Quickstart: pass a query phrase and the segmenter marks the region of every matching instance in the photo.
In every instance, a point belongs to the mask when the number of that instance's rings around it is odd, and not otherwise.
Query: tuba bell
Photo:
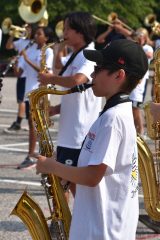
[[[160,23],[155,19],[157,18],[155,14],[149,14],[145,17],[144,22],[144,23],[147,27],[151,27],[152,28],[152,32],[156,35],[159,35],[160,37]]]
[[[144,22],[145,26],[146,26],[150,27],[154,25],[152,24],[155,24],[156,20],[156,15],[154,14],[149,14],[145,17]]]
[[[65,21],[61,20],[59,21],[58,21],[55,27],[55,32],[57,36],[59,39],[60,40],[64,39],[63,38],[63,32],[64,26],[64,22]]]
[[[18,26],[13,25],[12,22],[11,18],[5,18],[2,23],[1,25],[2,31],[5,34],[10,34],[8,35],[12,36],[16,38],[20,38],[25,39],[28,37],[28,33],[26,29]]]
[[[38,23],[38,26],[42,26],[43,27],[48,26],[48,18],[49,18],[47,10],[46,9],[43,15],[43,16]]]
[[[47,0],[20,0],[20,3],[18,9],[20,17],[26,22],[29,23],[35,23],[39,21],[43,18],[46,8],[47,4]]]

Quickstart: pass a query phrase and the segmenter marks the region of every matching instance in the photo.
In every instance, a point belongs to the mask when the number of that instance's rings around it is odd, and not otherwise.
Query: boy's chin
[[[94,92],[93,90],[93,92],[96,97],[103,97],[102,94],[101,94],[97,92]]]

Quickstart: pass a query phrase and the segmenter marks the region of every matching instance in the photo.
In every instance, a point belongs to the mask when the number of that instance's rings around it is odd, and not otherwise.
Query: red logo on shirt
[[[88,138],[92,140],[94,140],[96,135],[93,133],[89,132],[88,134]]]

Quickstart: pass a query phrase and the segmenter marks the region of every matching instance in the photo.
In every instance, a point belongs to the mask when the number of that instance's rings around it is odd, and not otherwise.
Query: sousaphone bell
[[[35,23],[39,21],[43,18],[45,10],[46,10],[47,2],[47,0],[20,0],[19,6],[18,9],[20,17],[26,22],[29,23]]]

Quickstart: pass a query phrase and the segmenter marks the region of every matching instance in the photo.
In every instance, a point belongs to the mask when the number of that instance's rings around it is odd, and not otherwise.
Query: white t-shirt
[[[141,81],[136,87],[137,88],[133,89],[129,96],[131,100],[136,102],[140,102],[142,103],[143,101],[143,97],[145,96],[143,96],[145,89],[145,87],[147,79],[149,79],[149,69],[144,76]],[[153,52],[153,48],[149,45],[145,44],[143,47],[143,49],[145,53],[150,52],[154,53]],[[151,59],[148,59],[148,64],[150,63]]]
[[[133,119],[131,102],[122,103],[109,109],[99,117],[95,123],[92,126],[83,145],[78,161],[78,166],[81,167],[91,165],[99,165],[103,163],[108,166],[105,175],[97,186],[91,187],[77,185],[72,218],[69,240],[135,240],[135,237],[138,220],[139,211],[138,200],[138,163],[136,137],[136,133]]]
[[[25,91],[25,95],[26,99],[24,100],[28,100],[27,97],[27,93],[28,93],[33,90],[39,87],[38,76],[38,72],[32,67],[23,59],[23,61],[21,61],[21,63],[20,67],[26,71],[26,80]],[[40,66],[41,60],[41,49],[38,49],[36,45],[33,45],[28,49],[27,54],[29,57],[30,61],[34,63],[35,65]],[[51,48],[47,48],[46,51],[46,65],[50,70],[51,72],[53,65],[53,51]]]
[[[24,50],[26,47],[30,42],[30,40],[28,39],[19,39],[15,41],[14,40],[13,44],[16,51],[18,51],[18,55],[22,50]],[[21,61],[23,61],[23,56],[19,56],[18,59],[18,67],[21,66]],[[25,69],[24,68],[22,75],[21,73],[21,78],[26,77]]]
[[[92,124],[97,118],[101,109],[102,102],[102,98],[96,98],[91,88],[88,88],[85,92],[79,93],[75,93],[62,96],[61,101],[60,119],[59,124],[59,130],[58,137],[57,146],[60,146],[69,148],[80,149],[83,141],[89,129]],[[83,73],[88,79],[91,83],[91,76],[90,76],[94,69],[94,63],[86,59],[83,54],[83,50],[78,53],[78,54],[63,74],[63,76],[69,76],[73,75],[77,73]],[[93,49],[93,43],[86,48]],[[67,88],[62,88],[65,89]]]

